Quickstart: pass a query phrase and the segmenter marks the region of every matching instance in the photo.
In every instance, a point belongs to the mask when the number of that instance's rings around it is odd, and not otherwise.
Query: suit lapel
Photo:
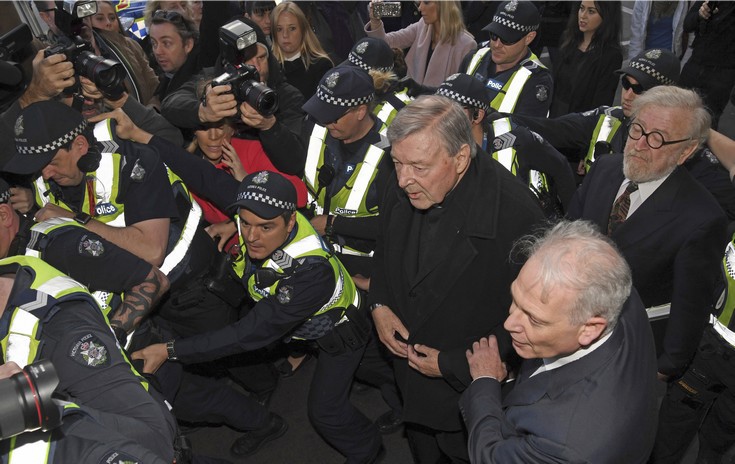
[[[681,185],[681,176],[685,175],[681,167],[677,167],[673,173],[667,178],[651,196],[647,198],[625,222],[619,226],[613,235],[614,240],[622,247],[627,246],[652,235],[658,235],[659,229],[667,227],[678,215],[674,208],[676,196]]]

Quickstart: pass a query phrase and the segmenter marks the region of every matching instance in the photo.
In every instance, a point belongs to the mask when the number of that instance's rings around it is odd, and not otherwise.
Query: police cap
[[[332,123],[339,119],[351,108],[371,102],[375,98],[373,80],[365,70],[351,66],[339,66],[328,71],[322,78],[315,94],[301,108],[320,124],[325,125]]]
[[[452,99],[461,105],[481,109],[487,113],[491,110],[488,103],[489,97],[485,84],[481,81],[469,75],[461,73],[457,73],[450,76],[440,85],[435,94]]]
[[[58,101],[50,100],[34,103],[23,109],[16,121],[14,128],[15,144],[16,152],[2,169],[7,172],[19,174],[30,174],[38,172],[51,162],[58,150],[66,146],[86,130],[87,124],[80,112]]]
[[[356,66],[366,71],[375,70],[383,72],[387,72],[392,71],[394,65],[393,52],[391,48],[385,41],[375,38],[367,37],[358,41],[353,47],[348,55],[348,59],[342,62],[340,66]]]
[[[519,41],[530,32],[535,31],[539,28],[541,19],[539,12],[535,5],[531,1],[525,0],[511,0],[500,4],[493,17],[493,21],[487,26],[482,29],[498,36],[503,40],[510,43],[514,43]]]
[[[277,172],[267,171],[258,171],[250,174],[244,178],[240,185],[235,202],[228,208],[243,208],[249,210],[261,219],[272,219],[288,211],[295,211],[297,199],[296,190],[292,183]]]
[[[645,91],[660,85],[677,85],[680,77],[680,62],[676,55],[670,51],[665,49],[649,49],[638,55],[629,62],[628,65],[614,72],[629,75],[636,79]]]

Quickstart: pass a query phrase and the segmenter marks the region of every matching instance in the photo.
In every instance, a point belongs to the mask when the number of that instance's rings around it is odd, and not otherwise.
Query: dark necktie
[[[618,197],[613,205],[609,219],[607,236],[611,236],[618,227],[626,220],[630,206],[630,197],[631,193],[638,190],[638,184],[633,182],[629,182],[622,194]]]

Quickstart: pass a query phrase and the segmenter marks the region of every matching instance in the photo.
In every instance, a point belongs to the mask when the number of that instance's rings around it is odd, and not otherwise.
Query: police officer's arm
[[[174,344],[176,357],[184,363],[193,363],[216,359],[233,354],[261,348],[285,336],[308,318],[329,300],[334,290],[335,282],[333,270],[328,262],[324,261],[298,270],[294,275],[280,281],[274,295],[262,299],[240,320],[221,329],[194,336],[175,340]],[[132,359],[144,359],[144,372],[155,372],[167,358],[166,344],[155,344],[132,354]]]
[[[103,100],[106,106],[111,110],[121,108],[137,126],[152,134],[161,136],[180,146],[183,145],[183,138],[180,131],[172,125],[152,108],[144,106],[134,98],[130,98],[128,93],[124,92],[120,98],[116,100],[112,100],[104,97],[93,82],[84,77],[80,77],[81,88],[84,95],[95,100]]]
[[[192,154],[162,138],[153,135],[136,126],[125,113],[119,110],[103,114],[91,119],[93,121],[113,118],[117,121],[116,132],[119,137],[146,144],[155,149],[164,163],[183,180],[187,187],[200,196],[213,203],[222,210],[226,211],[236,195],[239,184],[229,173],[215,168],[212,164]]]
[[[43,250],[43,260],[86,286],[92,291],[100,290],[115,293],[125,293],[121,305],[108,315],[111,325],[122,328],[127,334],[133,330],[152,309],[154,304],[169,289],[169,280],[160,270],[132,254],[84,228],[73,226],[63,227],[62,233],[51,235],[49,242]]]
[[[127,250],[155,266],[160,266],[163,262],[167,245],[170,220],[167,216],[166,218],[154,218],[138,222],[122,227],[110,226],[92,218],[85,226],[89,230],[103,237],[118,246]],[[58,217],[67,218],[73,218],[75,214],[54,204],[48,203],[35,214],[35,220],[40,221]]]
[[[516,127],[511,132],[517,137],[515,147],[519,156],[519,169],[525,172],[529,169],[541,171],[551,178],[560,201],[566,211],[573,195],[576,190],[576,184],[574,175],[566,158],[552,146],[538,135],[534,135],[530,130],[524,127]]]
[[[735,141],[724,135],[710,128],[707,144],[713,154],[715,155],[722,165],[730,174],[731,179],[735,178]]]
[[[585,151],[589,146],[599,115],[597,110],[584,113],[572,113],[551,119],[545,117],[532,116],[516,113],[509,115],[514,123],[524,126],[539,134],[558,151]]]

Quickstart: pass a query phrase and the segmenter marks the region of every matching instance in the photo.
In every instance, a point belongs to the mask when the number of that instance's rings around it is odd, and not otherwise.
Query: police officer
[[[59,378],[58,391],[91,408],[115,416],[107,425],[117,424],[117,431],[167,463],[174,459],[173,442],[175,424],[162,402],[158,402],[146,390],[149,386],[137,376],[126,360],[94,299],[81,284],[69,278],[37,258],[17,256],[0,260],[0,312],[3,362],[14,362],[20,367],[41,359],[48,359],[53,363]],[[34,443],[33,437],[48,440],[48,435],[24,434],[19,441],[2,443],[18,457],[26,456],[25,462],[31,462],[29,456],[44,457],[51,451],[46,443]],[[122,451],[115,444],[111,443],[96,456],[114,457],[114,453]],[[78,449],[76,455],[81,458],[65,462],[88,462],[80,456],[87,456],[85,449]],[[5,275],[14,273],[14,281]]]
[[[276,172],[262,171],[248,175],[242,182],[233,207],[238,209],[237,220],[243,254],[233,268],[256,303],[251,312],[230,327],[197,336],[172,340],[165,344],[155,344],[133,354],[133,358],[144,358],[146,372],[154,371],[168,359],[189,363],[213,359],[248,350],[256,349],[281,338],[316,340],[320,350],[316,371],[309,394],[309,416],[316,430],[351,463],[373,463],[382,452],[381,440],[374,425],[350,403],[348,393],[354,373],[361,359],[370,328],[357,289],[341,263],[303,215],[295,211],[296,193],[292,184]],[[271,437],[276,438],[285,431],[282,422],[274,424]]]
[[[548,216],[560,216],[568,204],[576,188],[574,177],[564,157],[538,134],[514,123],[510,118],[491,109],[487,103],[487,91],[482,82],[466,74],[458,73],[448,77],[435,93],[451,99],[463,106],[472,126],[473,137],[482,150],[492,154],[493,158],[498,161],[512,173],[522,179],[537,196]]]
[[[14,127],[17,152],[3,168],[8,172],[26,175],[40,173],[33,183],[36,203],[43,206],[34,215],[40,221],[57,217],[72,218],[90,230],[160,268],[172,281],[192,268],[196,269],[200,263],[191,262],[200,256],[187,252],[193,242],[204,243],[207,239],[203,232],[197,233],[201,211],[191,198],[182,182],[166,169],[155,152],[146,146],[116,137],[113,121],[102,121],[92,127],[79,112],[57,101],[41,101],[26,107],[19,116]]]
[[[393,50],[384,40],[367,37],[359,40],[353,47],[347,58],[341,65],[358,67],[368,72],[374,80],[376,95],[376,103],[372,113],[385,124],[380,132],[385,134],[387,127],[400,109],[404,107],[414,99],[409,94],[410,83],[414,82],[409,79],[398,80],[397,76],[393,73],[394,61]]]
[[[389,144],[386,137],[380,133],[383,123],[371,114],[371,105],[375,97],[372,79],[364,70],[353,67],[338,66],[327,73],[322,79],[315,95],[304,105],[304,109],[310,117],[310,121],[306,123],[302,134],[307,150],[304,178],[310,194],[310,205],[314,211],[314,217],[311,221],[317,231],[329,238],[352,275],[358,274],[369,276],[369,258],[372,254],[377,227],[378,204],[381,196],[378,188],[384,186],[392,169]]]
[[[524,0],[511,0],[500,4],[490,24],[483,29],[490,33],[491,40],[476,51],[466,56],[460,66],[461,71],[485,82],[489,92],[490,106],[500,112],[545,117],[549,111],[553,90],[553,80],[550,72],[530,50],[529,46],[536,36],[540,23],[540,14],[532,2]]]
[[[80,282],[92,291],[98,303],[108,318],[118,340],[124,345],[128,335],[151,310],[153,306],[169,288],[169,281],[162,272],[150,264],[111,243],[72,220],[57,218],[37,224],[27,217],[17,213],[9,204],[10,188],[5,180],[0,179],[0,258],[25,254],[39,258]],[[125,293],[121,301],[119,295]]]

